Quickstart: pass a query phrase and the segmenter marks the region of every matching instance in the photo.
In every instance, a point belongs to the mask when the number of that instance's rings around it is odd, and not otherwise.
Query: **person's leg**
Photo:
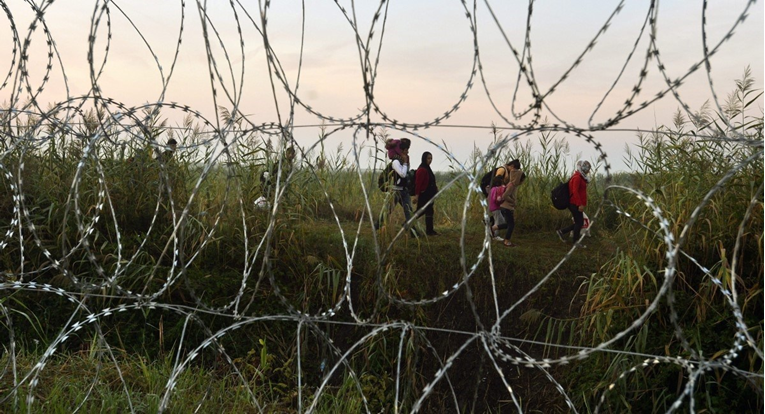
[[[495,222],[498,225],[505,225],[501,228],[506,228],[506,222],[502,214],[501,209],[499,209],[494,212],[494,216]]]
[[[492,212],[494,219],[495,224],[492,228],[495,233],[499,230],[508,228],[507,227],[507,223],[504,217],[504,215],[502,211],[503,209],[501,208]]]
[[[411,220],[412,214],[411,199],[408,190],[405,189],[397,191],[397,193],[399,196],[398,202],[402,205],[404,212],[406,222],[407,221]]]
[[[426,225],[426,234],[431,235],[435,235],[437,234],[434,229],[434,206],[432,203],[424,209]]]
[[[423,194],[421,194],[418,198],[418,202],[415,208],[414,209],[414,214],[416,218],[418,218],[424,215],[426,216],[427,214],[427,208],[423,207],[431,200]],[[431,206],[432,208],[432,203]]]
[[[496,217],[492,214],[495,212],[490,212],[489,217],[489,222],[488,224],[490,228],[496,224]],[[488,199],[487,202],[488,204]]]
[[[384,204],[383,208],[381,210],[380,215],[375,223],[375,229],[379,229],[387,220],[391,213],[395,205],[398,201],[397,191],[393,191],[393,193],[387,193],[385,197]]]
[[[421,235],[414,224],[408,225],[407,224],[412,217],[412,213],[411,198],[407,189],[403,189],[396,192],[397,196],[397,202],[401,204],[404,211],[405,221],[403,225],[406,229],[410,231],[413,236],[418,237]]]
[[[580,240],[580,235],[581,229],[583,225],[584,220],[583,216],[583,212],[579,211],[578,209],[574,209],[572,212],[574,220],[573,229],[573,239],[575,243]]]
[[[423,207],[428,201],[428,200],[424,195],[420,195],[418,199],[418,202],[415,207],[413,204],[414,211],[413,215],[414,213],[415,220],[418,220],[420,217],[425,216],[427,217],[427,209]]]
[[[577,212],[578,214],[582,214],[578,212],[578,206],[576,206],[572,204],[568,208],[572,215],[573,220],[574,218],[574,223],[559,230],[559,235],[563,236],[574,230],[575,226]]]
[[[505,243],[509,242],[513,232],[514,228],[514,210],[511,210],[502,208],[501,210],[504,218],[506,222],[506,227],[507,229],[505,237]]]

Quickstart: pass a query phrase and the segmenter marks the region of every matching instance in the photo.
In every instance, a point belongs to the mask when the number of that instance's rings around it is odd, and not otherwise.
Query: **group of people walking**
[[[519,159],[515,159],[502,166],[497,168],[494,176],[489,187],[485,189],[488,196],[489,211],[492,215],[489,223],[492,236],[495,240],[500,241],[507,247],[514,247],[518,246],[510,240],[515,226],[516,195],[519,186],[523,184],[526,178],[525,173],[521,171],[521,165]],[[591,164],[587,161],[581,160],[577,162],[576,170],[568,182],[569,194],[569,209],[572,214],[573,224],[564,228],[555,230],[558,237],[565,242],[565,237],[569,232],[573,232],[574,242],[578,241],[581,236],[581,230],[584,224],[584,209],[587,204],[587,186]],[[499,231],[506,229],[504,237],[499,236]],[[585,246],[580,244],[580,248]]]
[[[489,210],[492,215],[491,232],[493,238],[498,241],[502,241],[505,246],[510,247],[518,246],[510,241],[515,225],[514,213],[516,206],[516,195],[519,186],[523,184],[526,178],[525,174],[521,169],[521,165],[519,159],[514,159],[504,166],[497,168],[491,184],[491,188],[488,192],[488,198]],[[500,237],[497,232],[502,229],[506,229],[504,238]]]
[[[406,138],[400,139],[390,139],[386,141],[386,148],[388,157],[391,161],[392,177],[390,189],[394,195],[387,209],[389,215],[394,205],[400,204],[404,211],[406,222],[409,222],[412,216],[412,203],[416,206],[415,215],[420,216],[425,216],[426,230],[426,235],[433,236],[439,235],[434,228],[434,209],[432,200],[437,193],[438,189],[435,176],[430,166],[433,158],[429,151],[422,154],[421,162],[413,177],[409,173],[410,168],[409,149],[412,142]],[[414,180],[414,193],[410,195],[408,180]],[[379,228],[380,224],[379,219],[374,227]],[[410,230],[418,235],[416,228]]]
[[[410,139],[403,138],[386,140],[386,148],[393,176],[390,188],[393,198],[387,209],[388,215],[396,204],[401,204],[407,224],[412,216],[412,203],[416,206],[415,217],[425,215],[426,235],[438,235],[434,228],[434,206],[433,199],[438,191],[436,178],[430,166],[434,157],[429,151],[422,154],[421,162],[414,175],[414,190],[412,196],[405,180],[411,179],[409,153],[411,143]],[[521,169],[521,165],[519,159],[515,159],[496,169],[490,185],[486,190],[491,218],[489,225],[493,240],[502,241],[504,246],[511,247],[518,246],[510,240],[515,227],[515,213],[518,189],[525,181],[526,175]],[[556,230],[556,234],[563,242],[568,233],[573,232],[574,242],[579,241],[584,223],[584,209],[587,204],[587,185],[590,179],[591,164],[585,160],[579,160],[576,165],[576,170],[568,182],[570,199],[568,208],[572,215],[573,224],[564,228]],[[505,230],[504,237],[499,234],[501,230]],[[379,229],[379,220],[375,227]]]
[[[405,226],[409,226],[413,213],[416,218],[425,216],[426,235],[431,236],[439,235],[434,228],[434,198],[438,191],[436,178],[431,168],[433,156],[430,152],[423,152],[420,164],[412,175],[409,153],[412,141],[406,138],[387,140],[385,146],[390,163],[383,174],[390,173],[389,185],[384,186],[392,196],[383,212],[388,216],[396,205],[401,205],[406,219]],[[491,216],[488,225],[493,239],[502,242],[505,247],[517,247],[511,240],[515,225],[515,214],[518,188],[525,182],[526,176],[518,159],[514,159],[501,166],[496,168],[490,184],[484,188]],[[564,241],[567,234],[573,232],[574,241],[579,241],[584,223],[584,209],[587,204],[587,185],[590,180],[591,163],[581,159],[576,165],[576,170],[568,182],[570,199],[568,208],[572,214],[573,224],[564,228],[556,230],[558,237]],[[294,147],[289,147],[285,152],[282,162],[274,164],[270,170],[264,171],[261,177],[262,195],[259,200],[267,201],[272,195],[273,185],[280,170],[283,176],[291,169],[295,154]],[[415,235],[420,235],[416,228],[412,226],[407,229]],[[375,223],[375,228],[380,228],[382,216]],[[505,230],[504,237],[500,235],[501,230]],[[412,205],[417,207],[412,211]]]

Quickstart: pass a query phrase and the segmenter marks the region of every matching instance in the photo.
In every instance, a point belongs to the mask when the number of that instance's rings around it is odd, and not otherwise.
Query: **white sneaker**
[[[503,238],[499,236],[495,236],[493,239],[494,241],[498,241],[500,242],[504,241],[504,238]]]

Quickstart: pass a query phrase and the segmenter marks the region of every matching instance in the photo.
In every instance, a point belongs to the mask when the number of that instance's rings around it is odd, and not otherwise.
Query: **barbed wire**
[[[269,31],[271,0],[248,6],[237,0],[225,6],[232,12],[236,41],[228,43],[207,2],[180,2],[178,37],[166,37],[174,46],[171,64],[165,67],[135,20],[117,2],[94,0],[87,41],[90,90],[84,95],[71,95],[69,76],[47,17],[54,1],[26,2],[34,18],[23,33],[8,2],[0,0],[10,32],[10,68],[0,87],[9,100],[0,111],[0,169],[11,198],[0,253],[13,258],[16,268],[0,275],[0,305],[6,366],[0,380],[11,385],[0,390],[0,405],[12,400],[16,409],[19,390],[27,388],[26,403],[31,411],[44,369],[78,331],[91,329],[104,360],[115,367],[131,413],[136,411],[116,348],[102,331],[119,315],[159,310],[174,314],[184,321],[172,368],[157,407],[160,412],[171,409],[179,378],[203,352],[213,351],[235,374],[257,412],[270,411],[222,340],[236,330],[265,324],[294,324],[296,335],[297,412],[314,412],[339,375],[351,377],[366,412],[372,412],[360,374],[352,364],[352,355],[378,336],[398,332],[397,357],[387,371],[395,374],[395,413],[402,408],[406,335],[416,335],[440,366],[406,406],[414,413],[422,409],[444,381],[455,412],[464,410],[452,379],[455,362],[473,346],[481,350],[478,373],[487,366],[502,384],[513,406],[520,412],[526,409],[506,370],[514,366],[539,370],[570,411],[578,411],[572,397],[553,368],[578,363],[600,353],[617,353],[637,360],[599,395],[597,413],[617,384],[637,372],[659,364],[673,365],[684,373],[685,383],[666,411],[697,410],[694,395],[702,378],[715,370],[762,382],[762,370],[751,372],[734,365],[736,357],[751,350],[762,363],[761,333],[747,326],[734,282],[727,284],[683,249],[710,199],[723,191],[736,174],[763,158],[762,140],[741,133],[727,117],[713,85],[710,64],[748,17],[756,1],[746,2],[739,16],[717,44],[710,45],[707,30],[707,1],[701,1],[703,54],[677,78],[669,75],[658,44],[660,2],[646,3],[642,24],[619,72],[583,126],[556,114],[549,102],[607,34],[626,5],[620,1],[581,52],[556,80],[540,83],[531,60],[535,0],[528,1],[522,47],[513,42],[491,1],[459,1],[472,42],[471,63],[463,88],[436,118],[396,119],[376,98],[380,63],[384,58],[390,2],[382,0],[373,9],[368,32],[363,32],[356,1],[346,6],[335,0],[340,23],[350,27],[357,52],[364,106],[354,113],[329,114],[312,107],[299,89],[304,61],[306,22],[313,17],[303,1],[301,8],[301,41],[295,81],[291,82]],[[490,232],[487,228],[476,256],[468,254],[468,211],[475,208],[481,173],[489,169],[497,154],[522,138],[550,130],[581,140],[595,151],[606,179],[605,195],[597,203],[590,225],[597,226],[608,207],[659,241],[665,253],[661,283],[653,300],[623,329],[592,347],[528,340],[505,330],[503,324],[546,285],[581,248],[576,242],[535,284],[511,303],[499,302]],[[186,244],[185,233],[197,218],[193,212],[209,181],[223,166],[247,161],[232,152],[254,135],[277,139],[278,152],[296,144],[293,132],[301,128],[332,129],[310,145],[296,148],[304,157],[322,146],[331,134],[351,130],[351,159],[365,202],[352,233],[334,204],[331,188],[319,178],[318,167],[306,162],[305,169],[332,214],[344,260],[336,274],[342,277],[341,293],[325,308],[303,311],[291,301],[275,268],[278,225],[287,214],[287,193],[298,174],[280,160],[264,229],[255,229],[243,184],[229,176],[209,228],[203,229],[193,245]],[[363,151],[378,148],[383,138],[380,127],[428,146],[449,160],[455,172],[439,190],[439,195],[463,186],[459,277],[445,283],[445,290],[423,299],[409,299],[386,287],[395,248],[406,241],[414,216],[389,241],[373,230],[375,288],[382,296],[365,316],[356,294],[353,269],[360,259],[360,244],[378,216],[362,158]],[[721,134],[708,121],[697,131],[678,135],[753,147],[755,151],[722,174],[679,229],[671,224],[661,205],[642,190],[612,183],[610,159],[594,135],[601,131],[636,131],[615,126],[666,97],[674,97],[690,120],[697,117],[678,89],[698,70],[706,74],[714,105],[729,132]],[[159,161],[158,181],[163,183],[151,203],[153,212],[145,232],[131,242],[116,214],[134,206],[116,204],[107,164],[98,154],[110,144],[151,145],[157,152],[170,148],[157,140],[166,131],[190,131],[196,139],[182,143],[182,151],[214,147],[202,160],[190,190],[174,186],[170,162]],[[711,358],[694,349],[680,320],[674,292],[680,258],[689,259],[720,291],[734,318],[730,347]],[[151,102],[133,107],[103,94],[102,81],[114,38],[113,14],[127,20],[159,71],[162,92]],[[82,147],[68,187],[60,234],[32,212],[40,207],[29,195],[26,160],[32,160],[38,149],[56,145],[57,133],[79,139]],[[21,351],[14,321],[25,309],[11,299],[18,291],[58,297],[73,304],[71,316],[50,331],[57,331],[35,365],[18,373]],[[237,291],[227,303],[216,303],[190,283],[192,271],[221,233],[223,219],[235,214],[243,253],[237,268]],[[165,101],[187,38],[187,6],[198,14],[209,79],[214,116],[207,116],[190,105]],[[498,29],[518,69],[509,112],[494,100],[478,34],[483,25]],[[478,331],[466,331],[387,317],[381,309],[384,304],[416,308],[450,301],[459,293],[464,293]],[[262,45],[266,57],[269,87],[276,119],[256,124],[243,105],[246,45]],[[642,328],[663,302],[667,302],[674,338],[687,356],[650,355],[630,350],[623,343]],[[427,132],[436,128],[466,128],[506,132],[476,159],[465,163]],[[477,81],[502,125],[446,124],[478,90],[473,88]],[[312,333],[333,356],[318,382],[308,385],[300,343],[303,331]],[[639,73],[624,103],[602,122],[595,119],[647,42]],[[486,275],[491,281],[495,321],[483,320],[469,282]],[[67,97],[43,110],[40,99],[59,65]],[[762,205],[762,182],[737,227],[732,268],[735,282],[737,253],[756,205]],[[607,196],[614,193],[626,194],[642,203],[653,218],[650,225]],[[430,332],[450,333],[461,340],[447,356],[425,335]],[[349,326],[364,333],[350,344],[335,344],[330,326]],[[279,312],[258,314],[257,295],[264,291],[278,299]],[[657,70],[666,86],[653,96],[646,97],[645,83],[650,70]],[[190,122],[174,127],[158,122],[162,111],[180,112]],[[39,83],[33,85],[28,66],[41,58],[46,63]],[[191,296],[194,307],[170,301],[174,288]],[[541,346],[557,350],[556,357],[541,356],[534,349]],[[316,118],[306,124],[294,121],[299,110]],[[161,248],[149,250],[149,239],[165,235]],[[528,86],[531,104],[521,105],[521,85]],[[45,52],[33,55],[40,31]],[[55,249],[46,238],[52,233],[62,239]],[[482,216],[488,221],[488,203],[481,197]],[[259,37],[244,36],[246,24],[255,29]],[[287,96],[289,111],[282,111],[281,96]],[[134,274],[140,274],[146,282],[135,286]],[[488,23],[479,23],[479,12],[489,15]],[[115,247],[104,255],[104,240]],[[237,52],[242,58],[241,68],[236,68]],[[89,390],[79,407],[93,396]],[[107,300],[118,305],[98,306]],[[102,60],[95,59],[100,44]],[[214,325],[204,318],[218,318]]]

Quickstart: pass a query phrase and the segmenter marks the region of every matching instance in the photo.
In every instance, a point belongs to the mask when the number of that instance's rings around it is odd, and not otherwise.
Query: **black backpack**
[[[567,180],[567,182],[563,182],[556,186],[551,192],[551,200],[554,207],[559,210],[563,210],[568,208],[570,204],[569,183]]]
[[[411,197],[415,195],[416,179],[416,171],[417,170],[409,169],[405,178],[405,184],[404,186],[408,191]]]
[[[381,192],[385,192],[389,191],[391,181],[395,179],[394,175],[396,174],[392,167],[392,163],[388,163],[388,164],[378,176],[378,186]]]
[[[485,174],[482,178],[480,182],[481,189],[484,195],[484,196],[488,197],[488,192],[491,187],[492,179],[496,174],[497,170],[504,167],[500,166],[493,169]]]

